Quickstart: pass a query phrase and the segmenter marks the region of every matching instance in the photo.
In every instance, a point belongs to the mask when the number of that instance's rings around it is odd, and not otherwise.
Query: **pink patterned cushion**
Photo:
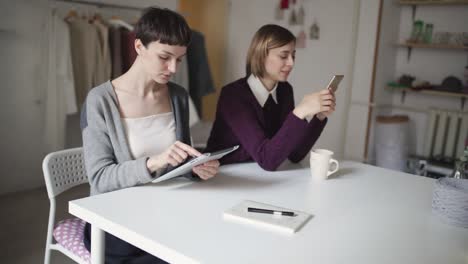
[[[90,253],[85,247],[83,242],[85,222],[78,218],[72,218],[70,219],[66,219],[58,222],[53,232],[53,236],[58,243],[71,252],[76,255],[87,263],[90,263]]]

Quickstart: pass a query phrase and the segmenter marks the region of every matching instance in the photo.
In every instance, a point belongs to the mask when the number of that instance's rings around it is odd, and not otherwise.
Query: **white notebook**
[[[223,215],[224,219],[228,220],[237,221],[242,223],[249,224],[263,228],[286,233],[292,234],[298,231],[312,216],[311,214],[295,210],[257,202],[248,200],[244,200],[244,201],[225,211]],[[287,211],[294,212],[294,216],[279,215],[262,213],[248,212],[248,207],[267,209],[277,211]]]

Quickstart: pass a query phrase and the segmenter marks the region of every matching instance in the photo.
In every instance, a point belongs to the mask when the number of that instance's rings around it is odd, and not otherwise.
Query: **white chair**
[[[58,250],[78,263],[90,263],[90,255],[84,246],[83,239],[82,241],[85,222],[78,218],[74,218],[63,220],[55,225],[56,197],[63,192],[68,190],[73,187],[88,182],[84,167],[83,156],[83,152],[82,148],[75,148],[54,152],[49,154],[44,158],[42,166],[47,190],[50,203],[50,207],[46,245],[44,264],[50,264],[51,250]],[[52,240],[55,238],[56,243]]]

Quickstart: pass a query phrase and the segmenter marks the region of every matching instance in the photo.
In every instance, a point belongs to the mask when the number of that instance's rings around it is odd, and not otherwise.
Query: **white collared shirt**
[[[248,77],[247,82],[250,88],[258,102],[262,107],[263,108],[270,94],[271,94],[276,104],[278,103],[276,89],[278,85],[278,83],[275,84],[274,88],[270,91],[268,91],[258,77],[257,77],[252,74]],[[313,115],[312,117],[306,117],[307,122],[309,122],[313,119]]]
[[[273,100],[278,104],[276,89],[278,85],[278,83],[276,83],[272,90],[268,91],[259,78],[252,74],[248,77],[247,82],[251,90],[258,102],[263,108],[270,94],[272,95]]]

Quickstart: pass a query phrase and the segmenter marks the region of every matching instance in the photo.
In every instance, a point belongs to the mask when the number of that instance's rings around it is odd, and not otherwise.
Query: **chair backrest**
[[[50,153],[44,158],[42,166],[48,194],[49,198],[51,199],[63,192],[75,186],[88,182],[83,159],[83,150],[81,146],[80,148],[68,149]]]

